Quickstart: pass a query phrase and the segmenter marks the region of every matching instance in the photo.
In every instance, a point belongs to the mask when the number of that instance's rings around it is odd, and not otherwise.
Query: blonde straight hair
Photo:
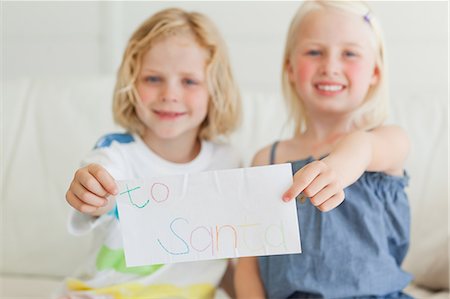
[[[228,135],[238,126],[241,115],[241,100],[239,91],[232,74],[226,46],[224,41],[215,25],[205,16],[199,13],[186,11],[176,8],[169,8],[156,13],[139,26],[128,42],[118,74],[114,92],[113,107],[114,120],[120,125],[132,133],[137,133],[141,135],[144,129],[144,125],[139,119],[136,113],[135,106],[139,99],[136,84],[140,71],[143,57],[155,42],[169,36],[180,34],[189,34],[193,36],[198,44],[210,53],[206,69],[206,80],[209,93],[209,103],[207,116],[200,127],[199,138],[209,140],[221,135]]]
[[[373,33],[373,45],[376,56],[376,65],[379,71],[379,79],[377,83],[369,88],[367,95],[360,107],[355,111],[352,121],[356,128],[369,130],[380,125],[387,119],[389,108],[389,103],[386,53],[382,31],[378,22],[368,5],[362,1],[354,1],[338,0],[330,1],[317,0],[313,1],[306,1],[302,4],[291,22],[288,32],[284,52],[282,70],[282,86],[283,94],[289,109],[289,118],[294,121],[296,128],[296,133],[302,133],[306,128],[307,115],[302,100],[296,92],[295,87],[289,79],[288,70],[289,63],[298,41],[299,29],[304,18],[309,12],[321,9],[338,9],[361,16],[361,26],[370,26]]]

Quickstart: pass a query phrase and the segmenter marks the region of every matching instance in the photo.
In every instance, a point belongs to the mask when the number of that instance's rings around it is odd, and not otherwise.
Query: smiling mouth
[[[153,110],[154,113],[161,118],[168,119],[174,119],[182,116],[186,114],[186,112],[175,112],[169,111]]]
[[[319,91],[330,92],[338,92],[346,88],[344,87],[346,86],[339,84],[316,84],[315,86]]]

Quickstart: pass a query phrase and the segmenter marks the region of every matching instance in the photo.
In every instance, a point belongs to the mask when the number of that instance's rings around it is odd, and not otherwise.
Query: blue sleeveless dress
[[[408,184],[409,178],[406,173],[402,176],[392,176],[379,172],[365,172],[356,182],[345,189],[345,199],[341,205],[329,212],[321,212],[307,200],[303,203],[297,202],[297,207],[302,247],[302,254],[279,255],[258,257],[260,272],[268,298],[412,298],[401,291],[411,280],[411,276],[400,268],[407,251],[409,244],[410,213],[408,199],[404,189]],[[292,162],[293,174],[315,159],[309,158]],[[272,146],[271,164],[273,164],[277,142]]]

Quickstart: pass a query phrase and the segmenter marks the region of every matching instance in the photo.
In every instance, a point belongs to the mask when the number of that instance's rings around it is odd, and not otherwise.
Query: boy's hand
[[[96,216],[102,215],[108,211],[113,207],[113,203],[109,202],[106,197],[110,195],[115,195],[117,192],[117,186],[112,176],[101,166],[97,164],[90,164],[77,170],[74,176],[74,178],[66,194],[66,200],[72,207],[81,212]]]
[[[283,195],[283,200],[287,201],[291,200],[301,193],[305,196],[310,198],[311,203],[323,212],[329,211],[341,204],[345,197],[342,185],[335,171],[324,162],[322,161],[314,161],[306,165],[295,174],[293,184]]]

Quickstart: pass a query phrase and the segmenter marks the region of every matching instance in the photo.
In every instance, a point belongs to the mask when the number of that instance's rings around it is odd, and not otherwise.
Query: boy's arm
[[[355,182],[365,171],[371,171],[384,172],[391,175],[401,175],[403,171],[403,167],[409,150],[410,144],[407,135],[404,130],[397,126],[383,126],[370,131],[357,131],[346,136],[341,140],[337,144],[329,155],[320,161],[315,161],[305,166],[294,175],[294,183],[283,196],[283,200],[290,200],[301,193],[310,198],[313,205],[324,211],[328,211],[339,205],[344,199],[344,194],[343,189]]]
[[[239,258],[236,267],[234,279],[236,295],[236,299],[248,299],[265,298],[265,294],[263,285],[261,279],[260,280],[259,267],[257,261],[257,257],[242,257],[244,258]]]
[[[113,195],[117,194],[117,187],[114,179],[103,167],[98,164],[90,164],[77,170],[66,194],[66,200],[72,207],[82,213],[88,214],[92,216],[100,216],[111,210],[115,206],[115,201],[107,199],[108,195]]]

